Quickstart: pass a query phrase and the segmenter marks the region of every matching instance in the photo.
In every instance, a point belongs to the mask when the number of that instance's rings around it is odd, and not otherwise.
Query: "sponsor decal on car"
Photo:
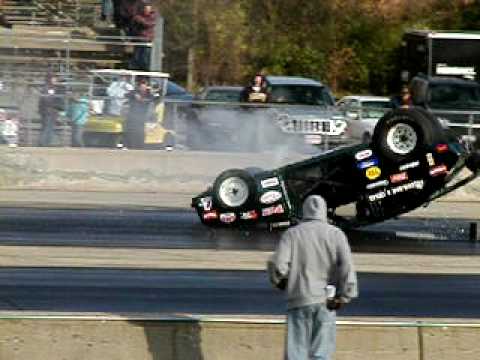
[[[263,204],[268,205],[272,204],[276,202],[282,198],[282,193],[278,191],[269,191],[265,193],[260,197],[260,203]]]
[[[244,212],[240,214],[240,219],[243,220],[254,220],[258,219],[258,215],[259,216],[256,210],[252,210],[250,211]]]
[[[420,165],[420,161],[414,161],[409,163],[401,165],[399,168],[400,171],[405,171],[411,169],[416,168]]]
[[[370,180],[374,180],[380,177],[381,175],[381,170],[379,167],[375,166],[372,167],[367,169],[365,173],[366,177]]]
[[[236,220],[236,216],[235,213],[224,213],[220,214],[220,221],[224,223],[232,223]]]
[[[384,199],[388,197],[397,195],[406,192],[413,190],[420,190],[424,188],[424,180],[417,180],[401,185],[388,189],[382,190],[374,194],[368,196],[368,201],[372,202]]]
[[[272,187],[279,186],[280,182],[278,177],[271,177],[273,178],[269,178],[262,180],[261,179],[261,184],[262,188],[268,188]]]
[[[208,211],[212,210],[213,206],[213,204],[212,197],[208,196],[210,197],[201,198],[200,201],[200,205],[198,205],[206,211]]]
[[[426,155],[427,161],[430,167],[435,166],[435,161],[433,157],[433,154],[431,153],[427,153]]]
[[[449,171],[448,170],[446,165],[441,165],[431,168],[429,172],[430,176],[434,177],[445,174]]]
[[[265,217],[271,216],[277,214],[283,214],[285,211],[283,205],[280,204],[278,205],[262,209],[262,216]]]
[[[373,154],[372,150],[371,149],[367,149],[356,153],[355,155],[355,159],[358,161],[361,161],[366,159],[372,156]]]
[[[368,184],[366,187],[366,189],[370,190],[381,187],[385,187],[389,185],[389,181],[387,180],[381,180],[376,182]]]
[[[357,164],[357,168],[360,169],[366,169],[375,166],[379,165],[378,164],[378,159],[376,158],[372,158],[372,159],[365,161],[363,161]]]
[[[404,172],[400,173],[394,174],[390,176],[390,182],[393,184],[400,183],[398,182],[406,181],[408,180],[408,176],[407,172]]]
[[[435,147],[435,151],[438,153],[444,153],[448,151],[449,149],[449,148],[448,144],[439,144]]]
[[[203,214],[203,220],[207,221],[211,220],[215,220],[218,219],[218,215],[217,211],[213,210],[215,211],[208,211],[204,213]]]

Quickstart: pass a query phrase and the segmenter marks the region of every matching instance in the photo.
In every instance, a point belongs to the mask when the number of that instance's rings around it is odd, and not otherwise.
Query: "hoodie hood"
[[[321,196],[317,195],[311,195],[306,198],[303,205],[303,220],[319,220],[327,223],[327,206],[325,200]]]

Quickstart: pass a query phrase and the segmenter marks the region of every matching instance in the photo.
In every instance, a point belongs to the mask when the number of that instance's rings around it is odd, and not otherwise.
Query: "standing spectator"
[[[133,34],[138,37],[142,38],[141,42],[153,42],[155,34],[155,28],[157,15],[149,0],[143,0],[138,13],[133,18],[132,24],[133,28]],[[139,45],[135,47],[131,67],[132,69],[148,71],[150,70],[151,45]]]
[[[287,230],[282,236],[274,254],[268,264],[268,270],[271,282],[280,289],[287,289],[288,312],[287,317],[287,337],[286,360],[300,360],[317,359],[328,360],[334,351],[336,343],[336,310],[358,295],[356,275],[353,266],[350,248],[345,235],[340,229],[327,223],[327,207],[323,198],[316,195],[307,197],[303,205],[303,221],[298,225]],[[336,294],[329,294],[329,288],[336,289]]]
[[[114,4],[112,0],[102,0],[101,13],[101,19],[102,21],[106,21],[111,24],[113,22],[114,10]]]
[[[54,134],[55,126],[58,120],[59,112],[63,110],[64,100],[59,90],[57,79],[53,74],[47,74],[47,76],[44,88],[40,96],[38,107],[40,116],[42,129],[40,134],[39,143],[40,146],[50,146],[52,142]]]
[[[138,2],[142,0],[113,0],[113,16],[114,22],[117,28],[121,30],[125,35],[129,36],[133,36],[133,32],[132,25],[133,17],[138,13],[140,4],[141,3]]]
[[[89,114],[89,104],[88,97],[84,96],[74,96],[70,101],[69,106],[67,110],[67,117],[70,119],[72,128],[72,147],[84,147],[83,136],[83,132],[85,124],[88,120]]]
[[[12,28],[12,24],[6,19],[5,15],[1,12],[3,5],[3,0],[0,0],[0,26],[3,27],[11,29]]]
[[[126,76],[122,76],[115,79],[109,86],[106,91],[109,98],[109,104],[107,113],[111,115],[120,116],[122,112],[126,99],[126,95],[134,89],[133,85],[128,82],[128,78]]]
[[[242,90],[241,97],[242,101],[247,102],[264,102],[267,100],[265,76],[259,73],[254,76],[253,82]]]
[[[391,102],[393,108],[409,108],[414,105],[413,104],[413,103],[410,90],[408,85],[403,85],[401,91],[400,95],[395,95],[397,96],[392,97]]]
[[[153,117],[153,104],[154,98],[150,91],[146,80],[142,79],[138,83],[137,89],[126,96],[129,100],[129,111],[127,117],[124,131],[127,148],[142,149],[145,143],[145,124],[151,115]]]

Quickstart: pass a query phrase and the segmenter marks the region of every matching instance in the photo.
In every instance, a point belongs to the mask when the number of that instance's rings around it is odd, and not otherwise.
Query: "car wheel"
[[[213,187],[213,195],[215,203],[225,209],[239,209],[244,208],[253,201],[255,194],[255,185],[253,177],[248,171],[239,169],[230,169],[232,170],[227,170],[220,174],[215,181]]]
[[[440,142],[443,137],[443,131],[437,119],[428,113],[419,111],[415,109],[398,109],[388,113],[380,119],[375,128],[372,140],[372,145],[381,154],[385,157],[395,162],[400,162],[408,160],[417,155],[420,150]]]

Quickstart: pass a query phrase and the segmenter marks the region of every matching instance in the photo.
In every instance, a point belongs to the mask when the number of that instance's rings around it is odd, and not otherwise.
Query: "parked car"
[[[347,140],[345,133],[346,123],[343,116],[335,107],[334,99],[328,87],[321,83],[312,79],[299,77],[279,76],[266,76],[264,80],[266,93],[263,102],[224,105],[196,104],[196,111],[189,120],[189,147],[195,149],[210,149],[214,147],[220,150],[235,148],[247,151],[253,151],[272,150],[279,146],[288,145],[299,149],[306,144],[331,146],[343,143]]]
[[[192,199],[192,206],[197,212],[201,222],[209,226],[246,226],[250,224],[265,223],[272,228],[289,226],[296,223],[301,216],[302,204],[306,197],[313,194],[321,195],[327,202],[330,220],[344,227],[354,227],[382,221],[410,211],[454,190],[474,179],[480,173],[480,153],[469,151],[453,138],[448,136],[435,117],[421,109],[396,109],[389,112],[379,120],[370,143],[341,147],[300,162],[290,164],[276,169],[265,171],[257,169],[229,169],[221,173],[207,190]],[[356,214],[352,219],[336,215],[336,208],[351,203],[356,204]],[[470,170],[470,175],[460,180],[451,182],[466,168]]]
[[[236,86],[207,86],[196,96],[196,100],[204,101],[219,102],[232,102],[232,103],[241,101],[241,95],[244,87]]]
[[[410,89],[414,105],[422,107],[436,115],[444,126],[448,127],[452,133],[471,146],[478,147],[478,140],[480,136],[480,84],[475,81],[453,77],[448,77],[436,76],[430,77],[421,75],[413,78],[410,83]]]
[[[168,79],[167,86],[165,97],[166,100],[181,100],[190,101],[194,99],[194,98],[193,94],[189,92],[184,88],[176,83]]]
[[[356,95],[352,95],[350,96],[346,96],[337,102],[337,105],[344,115],[347,122],[347,133],[351,139],[357,142],[370,143],[375,127],[379,119],[387,112],[392,109],[391,100],[388,97]]]

